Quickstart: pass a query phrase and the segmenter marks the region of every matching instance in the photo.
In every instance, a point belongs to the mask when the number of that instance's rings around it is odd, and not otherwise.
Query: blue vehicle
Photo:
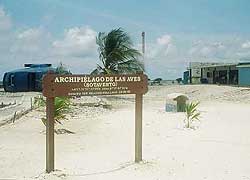
[[[25,92],[32,91],[41,92],[42,90],[42,79],[45,74],[49,71],[54,71],[55,73],[56,69],[51,67],[51,64],[25,64],[24,66],[25,68],[12,71],[8,72],[5,73],[3,79],[3,87],[6,92]]]

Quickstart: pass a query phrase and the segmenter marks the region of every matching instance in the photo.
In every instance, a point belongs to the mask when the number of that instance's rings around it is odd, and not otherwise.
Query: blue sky
[[[145,61],[147,73],[151,78],[162,77],[165,79],[171,79],[180,77],[190,61],[201,61],[226,62],[245,61],[250,59],[250,25],[249,21],[250,13],[250,1],[246,0],[172,0],[138,1],[130,0],[122,1],[108,0],[104,1],[96,0],[87,1],[81,0],[6,0],[0,0],[0,77],[5,71],[20,67],[25,63],[49,62],[57,65],[61,61],[75,73],[88,73],[95,67],[98,62],[98,56],[95,43],[95,37],[98,32],[103,31],[109,31],[114,28],[122,27],[130,34],[134,42],[136,48],[140,49],[141,45],[141,32],[146,31],[146,57]]]

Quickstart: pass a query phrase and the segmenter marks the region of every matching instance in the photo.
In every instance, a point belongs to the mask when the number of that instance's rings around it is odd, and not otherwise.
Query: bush
[[[61,75],[67,74],[71,74],[71,72],[65,67],[66,66],[62,64],[62,63],[61,61],[59,65],[56,69],[56,74],[63,74]]]
[[[55,106],[54,116],[54,120],[59,123],[61,123],[60,120],[65,119],[66,115],[66,114],[70,108],[70,102],[69,98],[63,97],[56,97],[55,100],[54,104]],[[46,105],[46,100],[42,97],[44,96],[40,96],[36,98],[35,99],[34,104],[38,107],[45,107]],[[42,118],[42,122],[46,125],[46,118]]]
[[[185,126],[186,128],[190,128],[193,121],[195,120],[199,120],[200,114],[197,109],[197,107],[199,104],[199,102],[195,103],[191,102],[192,103],[187,104],[185,108],[186,114],[186,119],[184,120]]]

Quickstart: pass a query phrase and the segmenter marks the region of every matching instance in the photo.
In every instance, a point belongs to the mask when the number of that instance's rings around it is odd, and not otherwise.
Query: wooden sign
[[[101,95],[105,95],[126,94],[145,94],[147,91],[147,76],[143,74],[121,75],[102,75],[98,76],[82,75],[63,75],[47,74],[43,80],[44,87],[43,88],[43,95],[46,97],[69,96],[78,96]]]
[[[135,162],[139,162],[142,161],[142,110],[143,96],[148,90],[148,79],[146,75],[142,74],[118,75],[99,75],[95,76],[87,75],[58,75],[49,73],[44,76],[43,81],[43,94],[46,98],[46,116],[47,120],[46,125],[46,172],[54,171],[54,108],[54,103],[55,97],[72,96],[108,95],[127,94],[135,94]]]

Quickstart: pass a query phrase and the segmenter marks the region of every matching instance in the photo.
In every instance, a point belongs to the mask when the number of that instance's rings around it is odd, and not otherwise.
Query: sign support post
[[[54,102],[55,98],[53,97],[47,97],[46,100],[46,172],[49,173],[52,171],[54,171]]]
[[[142,161],[142,108],[143,94],[136,94],[135,97],[135,162],[137,163],[141,161]]]

